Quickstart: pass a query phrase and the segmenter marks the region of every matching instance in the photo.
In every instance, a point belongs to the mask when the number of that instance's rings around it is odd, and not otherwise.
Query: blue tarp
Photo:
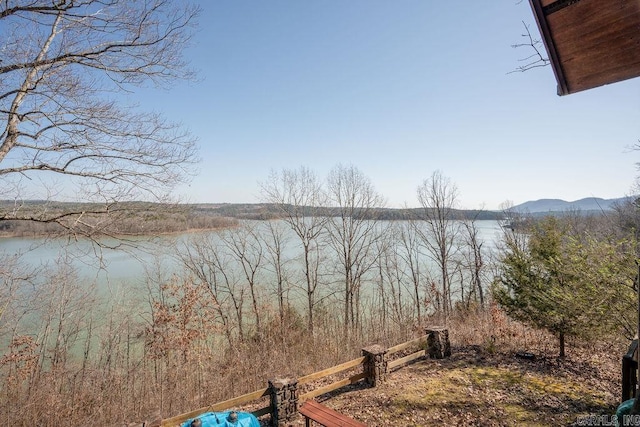
[[[182,427],[191,427],[192,423],[195,419],[200,419],[202,427],[260,427],[260,424],[256,417],[250,413],[244,412],[235,412],[237,415],[237,421],[233,422],[229,420],[230,411],[228,412],[211,412],[203,414],[182,424]]]
[[[635,425],[628,422],[629,421],[625,422],[625,418],[630,416],[631,411],[634,403],[635,402],[635,398],[628,400],[624,402],[617,408],[615,416],[616,418],[616,422],[615,426]]]

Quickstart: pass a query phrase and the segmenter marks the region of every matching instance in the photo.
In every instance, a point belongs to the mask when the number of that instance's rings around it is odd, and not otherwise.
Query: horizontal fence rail
[[[407,342],[396,345],[387,349],[387,354],[393,354],[407,349],[413,346],[418,345],[425,342],[426,340],[426,336],[422,336],[420,337]]]
[[[174,427],[179,426],[189,420],[207,412],[217,412],[237,408],[268,396],[270,397],[270,404],[255,410],[251,413],[258,418],[270,414],[274,418],[274,413],[284,419],[297,413],[297,404],[355,383],[365,380],[374,386],[379,382],[384,381],[387,372],[400,368],[414,361],[431,354],[431,350],[425,350],[431,338],[432,329],[427,329],[428,334],[412,340],[384,349],[379,346],[373,346],[367,349],[363,349],[363,356],[295,379],[287,379],[275,381],[283,388],[274,391],[272,381],[268,387],[230,399],[163,420],[159,423],[148,426]],[[362,372],[317,388],[300,395],[297,394],[297,386],[308,384],[359,367]],[[284,394],[288,396],[282,404],[290,412],[291,402],[296,409],[294,414],[281,414],[283,408],[273,409],[279,399],[283,399]],[[389,360],[391,355],[412,349],[417,347],[421,349],[394,360]],[[439,328],[434,331],[446,331],[446,329]],[[448,346],[448,331],[446,337]]]
[[[420,350],[420,351],[410,354],[406,356],[390,362],[388,362],[387,367],[389,370],[397,368],[405,365],[415,360],[422,358],[426,355],[426,350]]]
[[[309,392],[299,396],[299,401],[303,402],[321,395],[327,393],[334,391],[347,385],[353,384],[367,377],[367,374],[363,372],[350,377],[343,380],[332,383]]]
[[[265,388],[252,392],[237,397],[213,404],[207,407],[200,408],[162,421],[161,426],[164,427],[171,427],[178,426],[190,419],[207,412],[218,412],[223,411],[252,402],[258,399],[269,395],[269,388]],[[267,411],[260,415],[265,415],[269,413],[269,407],[261,409],[255,412],[262,412],[263,409]]]
[[[365,357],[361,357],[323,370],[298,378],[298,385],[304,384],[336,374],[363,364]]]

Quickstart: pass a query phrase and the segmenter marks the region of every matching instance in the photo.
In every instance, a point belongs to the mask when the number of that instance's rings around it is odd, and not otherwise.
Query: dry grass
[[[113,343],[103,340],[101,352],[84,367],[70,360],[61,369],[27,370],[11,384],[5,377],[5,387],[0,396],[0,414],[7,425],[50,425],[75,424],[116,425],[166,418],[265,387],[269,379],[281,376],[298,377],[358,357],[361,348],[374,343],[389,346],[420,335],[422,330],[408,325],[385,331],[372,325],[362,336],[344,340],[340,323],[329,315],[319,318],[315,336],[306,331],[304,319],[292,312],[282,335],[278,321],[265,328],[266,333],[227,345],[222,339],[219,347],[209,345],[209,353],[185,352],[178,348],[157,360],[142,352],[127,351],[128,342],[121,333]],[[619,362],[625,346],[605,343],[581,347],[569,342],[567,359],[559,361],[555,339],[542,332],[532,330],[509,320],[498,309],[460,315],[448,323],[454,355],[443,361],[420,361],[391,374],[387,383],[376,389],[351,387],[327,400],[328,405],[374,426],[398,424],[419,426],[434,425],[565,425],[581,414],[611,413],[619,398]],[[537,354],[536,361],[524,361],[513,356],[522,349]],[[24,366],[31,359],[25,343],[24,363],[12,362],[4,368]]]
[[[340,393],[323,396],[324,403],[371,426],[401,425],[406,426],[457,425],[490,426],[527,426],[572,425],[581,417],[595,414],[612,415],[619,403],[620,389],[620,358],[624,349],[622,344],[570,344],[567,358],[558,360],[555,340],[543,332],[533,330],[507,319],[497,310],[456,319],[449,325],[453,349],[452,357],[442,360],[421,360],[392,373],[385,384],[375,389],[360,386],[347,387]],[[524,350],[534,352],[535,360],[527,360],[516,357],[516,352]],[[294,425],[302,425],[304,421],[298,420]]]
[[[562,362],[542,357],[533,362],[519,359],[508,353],[487,353],[477,346],[455,347],[452,357],[443,361],[423,360],[392,373],[386,383],[375,389],[366,388],[340,394],[323,403],[372,426],[400,425],[409,426],[452,425],[503,426],[530,426],[569,425],[577,421],[578,417],[593,414],[613,414],[618,403],[619,391],[613,374],[614,358],[609,359],[606,367],[595,367],[593,363],[569,358]]]

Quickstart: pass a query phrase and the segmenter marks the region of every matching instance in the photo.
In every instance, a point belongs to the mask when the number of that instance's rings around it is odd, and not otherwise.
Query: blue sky
[[[497,209],[506,199],[517,203],[542,198],[576,199],[593,196],[611,198],[629,194],[637,172],[635,164],[640,154],[628,149],[640,139],[640,78],[563,97],[556,96],[556,84],[551,67],[510,74],[528,52],[510,47],[521,41],[524,20],[537,36],[537,29],[527,2],[504,0],[486,2],[409,0],[393,1],[364,0],[264,1],[201,0],[202,13],[198,31],[185,55],[199,74],[198,82],[179,82],[167,91],[142,90],[136,95],[143,108],[156,110],[185,125],[199,140],[202,163],[190,186],[179,188],[181,196],[189,202],[260,202],[259,182],[266,179],[271,169],[310,167],[323,177],[338,163],[355,165],[367,175],[391,207],[417,206],[416,187],[438,169],[458,186],[460,207]]]

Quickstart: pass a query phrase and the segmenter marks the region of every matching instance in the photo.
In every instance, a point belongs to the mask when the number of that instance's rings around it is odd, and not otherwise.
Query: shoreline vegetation
[[[167,204],[140,202],[130,202],[106,207],[102,205],[89,203],[72,203],[41,201],[25,201],[18,205],[13,201],[0,201],[0,238],[21,238],[56,237],[68,234],[68,229],[59,223],[47,220],[40,221],[39,217],[44,210],[48,213],[55,212],[61,217],[68,215],[69,230],[83,222],[89,228],[93,229],[98,236],[135,236],[158,235],[216,230],[238,226],[240,220],[270,220],[283,218],[282,208],[276,204],[264,203],[178,204]],[[376,208],[354,213],[361,219],[391,221],[417,218],[422,208]],[[478,210],[454,210],[455,217],[460,219],[491,220],[503,220],[505,216],[503,212]],[[331,217],[339,215],[339,208],[325,207],[306,207],[305,216]],[[13,211],[20,211],[23,218],[26,214],[34,220],[23,220],[11,219]]]

